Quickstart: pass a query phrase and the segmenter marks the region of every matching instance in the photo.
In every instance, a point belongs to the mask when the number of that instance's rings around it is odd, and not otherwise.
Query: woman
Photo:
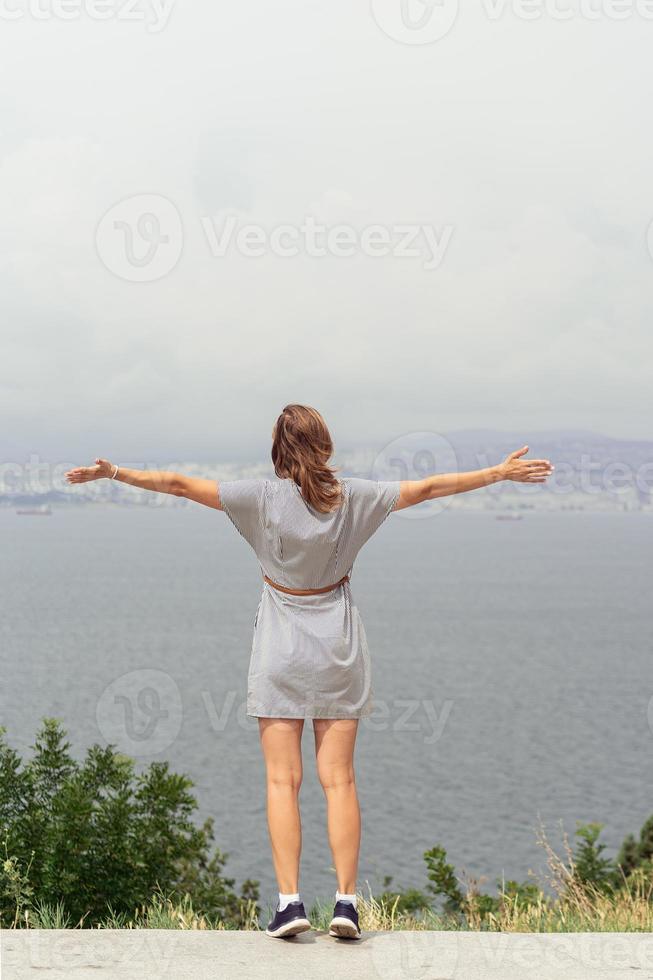
[[[266,934],[286,938],[311,928],[298,891],[301,832],[298,798],[302,775],[301,737],[305,720],[312,719],[319,779],[326,795],[328,835],[337,877],[336,902],[329,932],[335,937],[360,938],[355,892],[360,840],[360,814],[354,775],[353,756],[359,719],[372,711],[370,661],[363,624],[351,594],[350,577],[357,553],[391,513],[438,497],[469,491],[502,480],[542,484],[553,469],[548,460],[524,460],[527,446],[509,455],[502,464],[473,472],[435,475],[420,480],[376,481],[354,478],[337,479],[329,463],[334,447],[323,417],[313,408],[292,403],[284,408],[273,429],[272,459],[278,480],[254,479],[215,482],[174,473],[130,470],[98,458],[95,466],[72,469],[65,475],[71,485],[106,477],[144,489],[173,494],[224,512],[257,555],[265,583],[256,616],[248,677],[247,714],[257,717],[267,776],[267,816],[275,870],[279,888],[279,902]]]

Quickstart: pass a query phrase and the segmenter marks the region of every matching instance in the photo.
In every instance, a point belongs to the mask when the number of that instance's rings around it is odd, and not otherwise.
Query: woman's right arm
[[[65,474],[68,484],[84,483],[104,478],[111,478],[141,489],[181,496],[212,508],[221,510],[218,485],[215,480],[191,477],[172,471],[159,471],[141,470],[118,467],[104,459],[97,458],[94,466],[74,468]]]

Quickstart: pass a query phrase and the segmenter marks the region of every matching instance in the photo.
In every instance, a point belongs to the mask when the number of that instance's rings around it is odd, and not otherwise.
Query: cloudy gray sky
[[[653,210],[651,105],[653,18],[644,0],[527,3],[471,2],[457,13],[453,0],[432,7],[395,0],[219,4],[190,0],[127,6],[116,0],[2,0],[0,40],[2,123],[0,139],[1,400],[5,459],[21,460],[32,452],[52,460],[256,457],[267,451],[272,420],[287,401],[305,401],[323,410],[340,447],[382,443],[410,431],[490,427],[520,432],[570,428],[644,439],[649,433],[653,267],[647,239]],[[317,245],[308,240],[307,222],[323,230]]]

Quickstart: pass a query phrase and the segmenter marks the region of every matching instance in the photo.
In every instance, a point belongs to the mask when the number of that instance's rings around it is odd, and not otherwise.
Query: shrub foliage
[[[197,808],[190,778],[170,772],[167,762],[152,763],[143,773],[136,773],[134,762],[111,747],[92,746],[81,763],[72,758],[64,729],[55,719],[46,719],[36,738],[33,755],[26,763],[7,745],[3,728],[0,734],[0,926],[23,925],[31,909],[56,908],[72,924],[94,925],[105,919],[109,910],[116,915],[131,915],[158,893],[180,901],[189,895],[195,910],[236,929],[245,918],[251,918],[251,903],[258,901],[258,882],[245,881],[239,896],[234,890],[234,880],[224,877],[226,855],[217,848],[211,853],[214,831],[211,819],[199,827],[191,820]]]

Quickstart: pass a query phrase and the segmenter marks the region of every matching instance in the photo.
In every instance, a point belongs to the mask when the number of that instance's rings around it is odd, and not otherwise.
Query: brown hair
[[[333,445],[329,431],[323,418],[316,409],[298,404],[288,404],[283,410],[276,422],[273,431],[272,459],[276,475],[283,479],[292,478],[297,485],[305,501],[319,512],[328,513],[339,505],[341,497],[341,487],[335,475],[335,469],[327,464],[333,452]]]

